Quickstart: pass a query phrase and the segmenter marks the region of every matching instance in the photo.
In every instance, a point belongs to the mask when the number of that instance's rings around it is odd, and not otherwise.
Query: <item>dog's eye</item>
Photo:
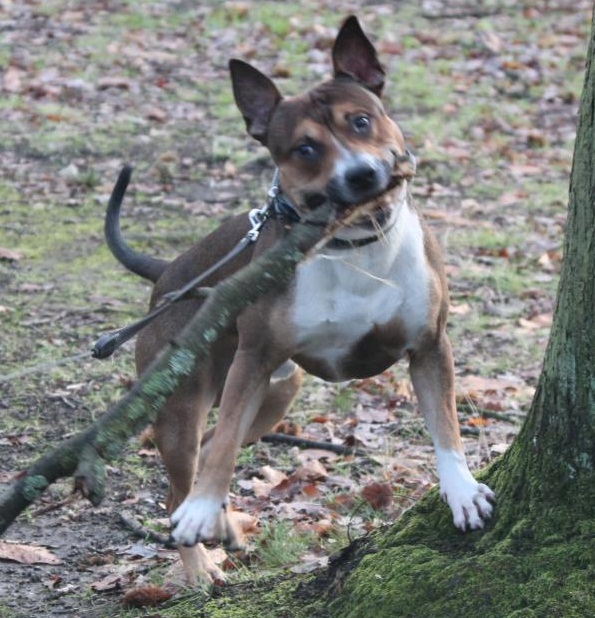
[[[294,152],[304,159],[309,160],[316,158],[317,154],[317,150],[312,144],[308,143],[302,143],[294,148]]]
[[[352,118],[351,123],[353,128],[355,132],[361,135],[366,135],[370,134],[372,122],[370,117],[364,114],[360,114]]]

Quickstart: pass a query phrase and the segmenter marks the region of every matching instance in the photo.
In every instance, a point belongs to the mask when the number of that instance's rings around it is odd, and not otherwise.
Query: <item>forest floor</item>
[[[455,352],[460,419],[470,465],[479,470],[505,450],[519,430],[538,377],[552,317],[566,213],[569,175],[592,5],[584,0],[365,3],[320,1],[260,2],[122,1],[0,0],[0,490],[7,488],[36,457],[95,420],[128,390],[134,379],[131,344],[107,361],[92,360],[88,351],[98,335],[139,318],[146,309],[149,286],[123,270],[107,250],[102,234],[104,208],[121,164],[131,162],[136,169],[123,212],[123,231],[133,246],[170,259],[230,214],[262,205],[273,170],[266,151],[248,137],[232,97],[227,68],[229,57],[244,58],[275,78],[282,93],[294,94],[330,75],[329,50],[341,20],[356,13],[387,66],[386,106],[401,126],[419,165],[412,192],[444,249],[452,300],[449,331]],[[233,487],[233,506],[249,515],[250,544],[241,555],[212,550],[233,584],[279,568],[302,572],[320,567],[347,541],[399,516],[436,483],[432,450],[403,365],[372,379],[334,386],[309,378],[287,424],[279,428],[311,440],[358,447],[366,454],[348,457],[323,449],[260,443],[242,450]],[[164,546],[168,526],[163,504],[167,479],[153,445],[133,439],[121,460],[110,466],[106,500],[97,508],[72,493],[70,481],[56,484],[10,528],[0,543],[0,617],[141,615],[144,610],[123,609],[124,593],[146,583],[166,584],[175,553]],[[150,615],[179,616],[200,599],[185,590]]]

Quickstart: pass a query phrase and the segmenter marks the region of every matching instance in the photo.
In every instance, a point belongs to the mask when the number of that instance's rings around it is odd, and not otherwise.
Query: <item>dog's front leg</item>
[[[435,344],[411,354],[410,371],[417,398],[435,447],[441,498],[450,506],[455,526],[461,530],[483,528],[485,520],[491,516],[495,495],[487,485],[478,483],[471,474],[467,465],[461,440],[456,409],[454,386],[454,368],[450,343],[444,332]]]
[[[202,541],[217,540],[224,542],[231,550],[243,547],[243,534],[235,523],[228,506],[228,493],[235,466],[237,452],[263,401],[271,373],[263,370],[264,364],[262,354],[238,350],[228,373],[221,402],[219,416],[205,459],[201,464],[199,476],[195,491],[189,495],[172,515],[171,520],[174,527],[172,534],[174,541],[181,545],[190,546]]]

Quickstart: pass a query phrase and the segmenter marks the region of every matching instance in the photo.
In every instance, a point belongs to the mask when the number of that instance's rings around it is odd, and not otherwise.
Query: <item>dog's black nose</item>
[[[359,191],[364,191],[369,190],[375,187],[378,181],[378,176],[375,168],[367,164],[361,164],[348,170],[345,175],[345,180],[347,184],[352,190]]]

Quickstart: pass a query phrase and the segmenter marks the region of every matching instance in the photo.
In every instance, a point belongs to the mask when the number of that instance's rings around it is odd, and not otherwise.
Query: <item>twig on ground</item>
[[[162,534],[144,526],[137,521],[131,514],[124,512],[118,512],[119,518],[122,524],[132,532],[137,537],[143,539],[148,539],[154,541],[159,544],[164,546],[169,549],[175,549],[176,545],[171,541],[168,535]]]
[[[521,420],[519,417],[509,414],[500,413],[483,408],[479,408],[473,404],[465,403],[459,403],[457,407],[459,411],[466,414],[471,413],[476,416],[483,417],[514,424],[519,424]]]
[[[369,453],[361,449],[334,443],[316,441],[296,436],[280,433],[271,433],[260,437],[261,441],[272,443],[284,443],[306,449],[320,449],[343,455],[355,455],[361,457],[370,457]]]

